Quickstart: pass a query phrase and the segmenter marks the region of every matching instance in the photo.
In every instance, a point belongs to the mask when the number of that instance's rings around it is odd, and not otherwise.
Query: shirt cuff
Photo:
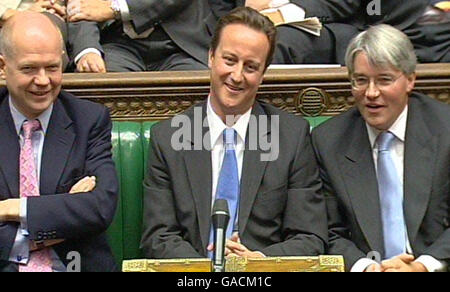
[[[288,4],[283,6],[278,8],[278,9],[282,15],[284,20],[285,20],[285,23],[290,23],[298,21],[301,21],[305,19],[305,15],[306,13],[304,9],[294,4]]]
[[[355,263],[351,269],[350,272],[364,272],[370,265],[374,264],[378,264],[377,262],[371,259],[366,258],[362,258]]]
[[[269,7],[272,8],[277,8],[283,5],[285,5],[291,2],[288,0],[273,0],[269,3]]]
[[[94,48],[89,48],[82,51],[76,56],[74,60],[75,64],[77,64],[80,59],[85,55],[89,53],[95,53],[99,55],[100,56],[102,56],[102,53],[98,50]]]
[[[25,197],[20,199],[20,214],[19,212],[21,227],[20,225],[20,229],[22,229],[22,235],[27,236],[29,235],[28,231],[27,218],[27,198]]]
[[[423,264],[428,271],[429,272],[445,272],[447,269],[447,263],[442,261],[440,261],[431,256],[425,255],[423,255],[416,259],[416,262]]]
[[[120,8],[120,12],[121,18],[123,22],[127,22],[131,21],[131,16],[130,14],[128,5],[126,0],[117,0],[117,2]]]
[[[29,257],[29,242],[28,238],[29,233],[27,229],[27,198],[21,198],[20,205],[20,226],[17,231],[14,243],[9,256],[9,261],[16,263],[23,264],[27,264]]]

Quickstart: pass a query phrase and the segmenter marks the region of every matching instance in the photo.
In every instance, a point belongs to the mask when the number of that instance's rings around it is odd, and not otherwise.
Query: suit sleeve
[[[213,14],[216,18],[219,18],[225,15],[238,6],[239,3],[236,3],[239,1],[233,0],[210,0],[209,3],[211,10]]]
[[[110,225],[114,216],[118,197],[118,182],[114,163],[112,159],[111,133],[112,125],[107,108],[102,108],[103,110],[89,132],[88,136],[85,166],[85,173],[96,176],[96,187],[92,192],[76,194],[59,194],[28,198],[27,212],[28,216],[28,227],[31,240],[60,239],[74,239],[87,238],[104,232]]]
[[[172,182],[164,156],[161,150],[163,146],[159,144],[158,131],[155,126],[152,130],[152,135],[149,152],[148,173],[144,183],[143,235],[141,242],[141,248],[146,258],[198,258],[202,257],[194,248],[190,243],[183,239],[182,232],[176,217],[176,207],[171,186]]]
[[[172,17],[178,13],[182,12],[191,2],[197,0],[148,0],[144,1],[140,0],[127,0],[128,5],[130,14],[135,30],[138,34],[142,33],[152,27],[168,18]]]
[[[320,175],[323,185],[322,191],[324,195],[326,204],[328,223],[328,231],[329,241],[328,254],[337,255],[343,255],[345,259],[345,267],[348,272],[358,260],[367,256],[350,240],[350,230],[345,225],[345,219],[334,190],[325,165],[324,165],[321,153],[323,151],[319,139],[320,133],[318,133],[320,129],[313,130],[312,136],[313,146],[319,166],[320,171]]]
[[[359,10],[361,5],[362,5],[361,0],[291,0],[291,2],[305,9],[306,17],[319,17],[324,23],[337,22],[342,22],[354,16]]]
[[[97,23],[93,22],[85,21],[74,23],[68,23],[68,40],[70,53],[69,55],[71,60],[73,61],[79,53],[86,49],[90,48],[94,48],[103,53],[102,47],[100,43],[100,30]]]
[[[327,241],[327,228],[325,212],[325,204],[322,196],[320,192],[321,184],[309,133],[309,124],[305,122],[299,133],[294,136],[298,137],[296,147],[295,156],[289,167],[290,167],[288,182],[288,193],[281,231],[285,241],[264,248],[261,252],[268,256],[291,255],[296,255],[311,256],[324,254]]]

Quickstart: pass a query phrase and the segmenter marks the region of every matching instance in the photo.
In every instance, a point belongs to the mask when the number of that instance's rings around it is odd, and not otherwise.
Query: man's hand
[[[66,9],[64,5],[59,4],[56,0],[35,0],[35,4],[29,9],[32,9],[38,12],[47,12],[53,14],[57,16],[65,22],[66,13]]]
[[[106,71],[106,65],[103,59],[100,55],[91,52],[84,55],[78,60],[77,65],[77,70],[78,72],[87,73],[105,73]]]
[[[98,0],[68,0],[67,9],[68,18],[66,19],[70,22],[87,21],[99,22],[103,22],[114,19],[114,12],[110,6],[112,1]]]
[[[394,258],[382,262],[382,267],[384,272],[427,272],[427,270],[423,264],[414,261],[415,259],[413,255],[403,254]]]
[[[382,272],[383,270],[381,266],[382,265],[377,264],[373,264],[369,266],[364,272]]]
[[[69,193],[72,194],[82,193],[89,192],[95,189],[96,183],[96,179],[95,175],[90,177],[86,177],[77,182],[71,189]],[[56,245],[65,241],[65,239],[49,239],[51,240],[46,240],[41,243],[43,244],[37,245],[35,241],[30,241],[30,251],[33,251],[48,247],[50,247]]]
[[[231,238],[226,240],[225,252],[225,256],[228,257],[237,257],[258,258],[263,258],[264,256],[262,253],[258,252],[253,252],[249,250],[243,245],[241,244],[240,239],[237,233],[233,234]],[[208,251],[211,252],[214,250],[214,244],[209,244],[207,248]]]
[[[252,8],[258,11],[262,11],[262,10],[270,8],[270,6],[271,0],[246,0],[245,5],[247,7],[248,7]]]
[[[96,177],[94,176],[90,176],[92,177],[86,177],[77,182],[71,189],[69,193],[71,194],[84,193],[89,192],[95,189],[96,185]]]
[[[66,241],[63,239],[53,239],[49,240],[45,240],[43,243],[43,245],[38,246],[35,241],[30,240],[29,248],[31,252],[45,248],[50,247],[63,242]]]
[[[237,257],[256,258],[262,258],[265,256],[261,253],[256,251],[251,251],[244,246],[241,242],[239,237],[237,233],[236,233],[228,240],[226,241],[225,256],[228,257],[239,256]]]
[[[20,222],[20,199],[6,199],[8,200],[0,201],[0,222]]]

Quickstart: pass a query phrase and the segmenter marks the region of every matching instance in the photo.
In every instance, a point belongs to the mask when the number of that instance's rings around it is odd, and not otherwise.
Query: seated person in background
[[[321,183],[310,140],[309,125],[305,120],[255,100],[257,91],[272,57],[276,38],[276,31],[269,19],[249,8],[238,8],[219,21],[209,52],[209,62],[211,77],[211,89],[208,101],[193,107],[184,114],[153,126],[147,176],[144,183],[145,190],[143,222],[144,226],[141,247],[146,258],[204,258],[213,250],[211,213],[215,199],[227,199],[231,216],[227,231],[226,255],[247,257],[316,255],[323,254],[327,240],[325,204],[320,194]],[[261,148],[263,140],[272,144]],[[186,135],[180,137],[179,133],[184,130]],[[180,129],[180,120],[184,123]]]
[[[199,70],[207,69],[207,52],[211,34],[204,20],[210,15],[211,27],[215,24],[207,2],[203,0],[127,0],[68,0],[69,35],[69,41],[71,48],[71,56],[76,64],[76,69],[80,72],[121,72],[134,71]]]
[[[329,254],[344,254],[347,271],[446,271],[450,259],[450,231],[449,227],[450,199],[449,169],[450,165],[450,106],[413,91],[415,80],[416,57],[411,42],[404,33],[388,25],[377,25],[358,35],[350,44],[346,57],[356,107],[314,129],[312,137],[321,172],[329,219]]]
[[[118,184],[111,152],[111,123],[107,109],[100,105],[77,98],[61,90],[62,74],[62,38],[56,26],[44,14],[32,12],[22,12],[15,15],[4,24],[0,34],[0,75],[6,82],[6,88],[0,89],[0,160],[0,271],[65,271],[69,268],[78,271],[117,271],[112,254],[106,240],[105,232],[114,217],[118,194]],[[78,253],[78,263],[71,263],[74,253]]]
[[[259,11],[272,7],[279,7],[287,2],[291,4],[288,9],[280,9],[281,13],[286,16],[291,13],[303,14],[307,17],[318,17],[324,25],[320,38],[292,27],[286,26],[278,27],[279,37],[274,63],[298,64],[309,63],[337,63],[344,64],[345,51],[351,39],[359,33],[370,26],[384,23],[395,27],[403,31],[411,40],[421,63],[440,62],[450,62],[450,30],[449,17],[441,10],[433,6],[440,3],[431,4],[429,0],[352,0],[346,1],[335,0],[209,0],[211,7],[216,14],[239,5],[244,5],[255,8]],[[430,12],[434,17],[429,17]]]
[[[17,13],[21,11],[29,11],[40,12],[46,15],[57,25],[60,30],[64,40],[65,44],[67,40],[67,27],[65,22],[66,12],[65,6],[60,4],[58,0],[1,0],[0,7],[0,28],[5,21]],[[69,61],[65,48],[64,47],[63,64],[63,69],[65,69]]]

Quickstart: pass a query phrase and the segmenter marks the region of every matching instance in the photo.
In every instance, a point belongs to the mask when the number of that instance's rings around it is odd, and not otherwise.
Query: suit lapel
[[[376,175],[372,152],[367,133],[367,129],[363,120],[359,113],[354,114],[358,116],[352,122],[354,126],[349,135],[350,144],[345,144],[348,150],[343,150],[344,155],[339,162],[347,189],[348,194],[351,200],[355,215],[358,223],[371,249],[375,251],[379,251],[382,255],[384,252],[384,247],[382,233],[381,211],[379,199]]]
[[[431,193],[432,178],[433,170],[435,164],[436,150],[438,142],[438,137],[432,135],[428,129],[416,100],[411,98],[408,114],[408,119],[405,142],[404,171],[405,169],[404,188],[404,203],[405,219],[411,244],[413,244],[427,209]]]
[[[199,150],[184,151],[184,158],[187,174],[191,188],[193,198],[195,203],[202,245],[205,250],[209,242],[209,237],[211,222],[212,186],[212,173],[211,152],[206,149],[210,149],[209,145],[205,145]],[[208,125],[203,125],[203,121],[206,117],[206,102],[201,107],[197,107],[185,113],[191,122],[191,144],[194,149],[199,149],[196,143],[202,143],[197,137],[201,137],[202,141],[209,143],[209,139],[203,139],[209,128]],[[197,127],[202,129],[201,133],[198,133],[199,129],[194,129]],[[210,210],[208,212],[204,210]]]
[[[6,91],[2,91],[0,98],[2,101],[0,107],[0,135],[2,138],[0,145],[0,168],[3,174],[9,189],[10,195],[17,198],[19,197],[19,164],[20,146],[18,137],[11,114],[8,99],[8,95]]]
[[[76,136],[72,126],[73,124],[72,120],[70,119],[60,101],[57,99],[54,104],[53,112],[50,119],[45,138],[42,156],[40,188],[41,194],[54,194],[56,190],[59,181],[63,173]]]
[[[267,161],[262,161],[261,154],[268,153],[268,151],[264,151],[260,149],[259,144],[256,150],[251,150],[249,145],[250,141],[249,134],[250,131],[256,131],[256,129],[248,129],[246,136],[246,144],[244,153],[242,170],[241,181],[239,212],[239,231],[241,235],[244,233],[257,193],[264,175],[267,164]],[[252,118],[255,117],[258,125],[258,131],[259,129],[259,117],[266,114],[259,103],[255,103],[252,113]],[[268,131],[262,135],[264,139],[266,135],[270,135],[270,127],[266,127]],[[268,117],[268,123],[270,126],[270,117]]]

